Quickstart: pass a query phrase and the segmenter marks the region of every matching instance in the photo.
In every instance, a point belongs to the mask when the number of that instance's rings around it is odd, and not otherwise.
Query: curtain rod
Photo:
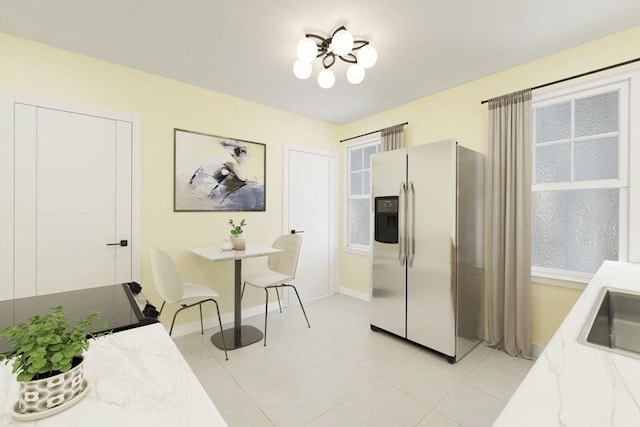
[[[403,122],[405,123],[402,123],[373,131],[359,135],[341,140],[340,139],[340,143],[354,139],[364,136],[372,134],[385,130],[385,129],[394,127],[399,126],[404,126],[408,124],[408,122]]]
[[[626,61],[608,66],[594,70],[575,75],[569,77],[554,81],[539,85],[531,88],[531,90],[534,90],[557,84],[589,75],[608,70],[640,61],[640,57]],[[480,101],[482,105],[490,101],[492,99]]]

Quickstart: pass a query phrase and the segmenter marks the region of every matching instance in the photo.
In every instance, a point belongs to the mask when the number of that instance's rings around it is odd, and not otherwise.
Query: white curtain
[[[489,100],[489,165],[488,170],[489,194],[488,264],[487,275],[489,336],[489,344],[514,356],[531,358],[531,165],[531,89]]]
[[[405,147],[404,146],[404,125],[398,125],[381,130],[381,151],[389,151]]]

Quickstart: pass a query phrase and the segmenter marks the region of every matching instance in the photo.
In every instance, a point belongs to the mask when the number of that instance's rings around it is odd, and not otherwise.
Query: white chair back
[[[279,237],[275,240],[272,246],[274,248],[281,249],[283,252],[268,256],[268,265],[269,269],[285,275],[292,278],[295,278],[302,241],[302,237],[298,234],[287,234]]]
[[[178,270],[173,260],[168,254],[152,245],[150,249],[150,256],[152,273],[153,279],[159,294],[167,303],[174,303],[183,299],[184,285],[180,278]]]

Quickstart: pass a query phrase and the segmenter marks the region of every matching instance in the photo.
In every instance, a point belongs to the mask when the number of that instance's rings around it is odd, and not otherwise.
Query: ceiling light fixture
[[[349,82],[353,84],[360,84],[365,78],[365,69],[371,68],[377,62],[377,50],[366,40],[354,40],[353,36],[344,26],[340,26],[333,33],[331,37],[327,38],[314,34],[308,34],[297,44],[297,52],[298,58],[293,67],[294,76],[300,79],[308,79],[312,73],[312,62],[317,58],[321,58],[323,69],[318,75],[317,80],[320,87],[327,89],[332,87],[335,82],[335,75],[330,68],[336,63],[336,57],[350,64],[346,74]]]

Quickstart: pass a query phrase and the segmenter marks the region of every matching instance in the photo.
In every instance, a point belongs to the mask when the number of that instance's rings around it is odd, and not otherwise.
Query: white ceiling
[[[571,47],[640,24],[640,0],[359,0],[79,0],[0,0],[0,30],[19,36],[302,115],[337,124],[343,124]],[[339,25],[344,25],[358,38],[369,40],[378,50],[378,61],[359,86],[346,82],[346,64],[335,64],[336,84],[332,89],[320,89],[314,79],[321,66],[317,60],[310,80],[297,80],[292,73],[297,43],[308,31],[328,37]]]

